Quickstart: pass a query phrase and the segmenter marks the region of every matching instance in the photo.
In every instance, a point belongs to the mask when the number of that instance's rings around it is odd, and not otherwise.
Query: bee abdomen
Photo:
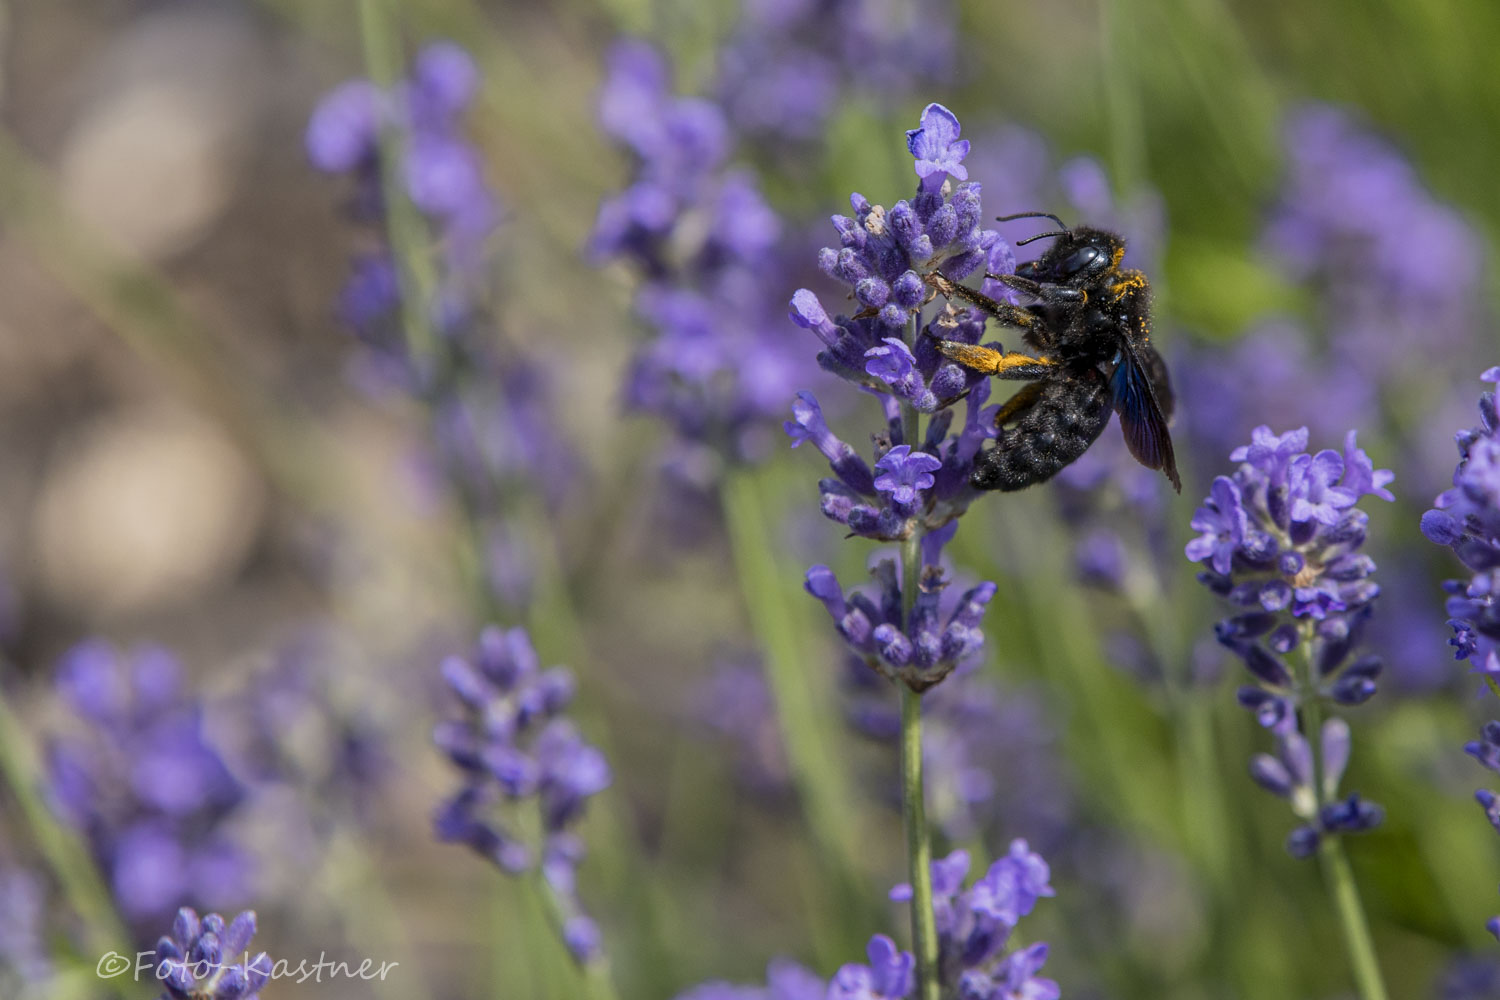
[[[994,446],[977,457],[970,481],[976,489],[1012,491],[1045,481],[1083,454],[1099,436],[1107,425],[1111,414],[1108,386],[1102,375],[1093,369],[1086,369],[1080,376],[1046,382],[1038,401],[1024,412],[1015,425],[1001,430]]]

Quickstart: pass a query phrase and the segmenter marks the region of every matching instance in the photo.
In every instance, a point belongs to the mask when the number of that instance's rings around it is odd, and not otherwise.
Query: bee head
[[[1087,284],[1118,267],[1125,250],[1124,242],[1119,236],[1104,230],[1080,226],[1039,234],[1020,241],[1017,246],[1039,239],[1056,236],[1056,241],[1036,260],[1020,265],[1016,271],[1018,275],[1040,281],[1073,286]]]

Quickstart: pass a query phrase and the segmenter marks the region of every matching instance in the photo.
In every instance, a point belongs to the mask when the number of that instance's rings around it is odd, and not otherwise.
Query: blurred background
[[[1282,849],[1293,818],[1245,773],[1266,736],[1234,700],[1244,669],[1212,641],[1220,608],[1182,556],[1192,510],[1254,426],[1310,427],[1313,448],[1342,448],[1347,429],[1394,480],[1395,504],[1367,502],[1382,594],[1365,645],[1387,663],[1380,696],[1349,713],[1356,747],[1347,785],[1385,805],[1385,826],[1348,842],[1393,997],[1500,997],[1492,938],[1500,855],[1472,795],[1483,774],[1461,751],[1486,711],[1448,644],[1441,583],[1460,567],[1416,527],[1454,470],[1453,432],[1477,423],[1478,373],[1500,359],[1494,323],[1498,9],[1494,4],[899,0],[318,1],[10,0],[0,16],[0,664],[7,785],[0,800],[0,993],[7,997],[152,996],[151,983],[100,982],[92,967],[105,942],[165,934],[177,905],[259,912],[258,950],[401,962],[387,982],[274,983],[266,997],[567,997],[585,989],[534,892],[462,846],[435,841],[431,816],[461,781],[430,735],[456,708],[437,666],[492,623],[527,628],[542,662],[572,668],[578,730],[608,758],[612,780],[583,816],[577,897],[598,922],[619,997],[670,997],[705,979],[761,983],[768,960],[789,955],[825,976],[907,919],[885,892],[905,876],[893,746],[877,722],[896,702],[853,670],[802,576],[816,562],[857,584],[875,547],[818,514],[819,460],[781,434],[794,391],[815,388],[837,430],[862,450],[875,409],[815,369],[816,338],[784,317],[793,290],[829,287],[816,262],[853,190],[887,206],[915,191],[903,134],[935,100],[959,117],[988,215],[1037,209],[1122,230],[1155,289],[1156,343],[1172,366],[1183,495],[1128,460],[1114,430],[1058,484],[976,502],[946,554],[958,582],[996,581],[984,653],[934,713],[928,752],[938,844],[992,857],[1021,836],[1051,861],[1056,891],[1023,930],[1053,945],[1047,972],[1077,999],[1352,997],[1336,923],[1314,866]],[[713,150],[679,172],[738,178],[770,212],[760,257],[705,292],[692,207],[678,206],[668,250],[642,251],[612,213],[661,167],[630,115],[679,94]],[[339,141],[357,132],[358,99],[321,103],[353,77],[393,86],[440,39],[467,50],[478,74],[426,129],[450,144],[403,207]],[[426,283],[429,309],[404,317],[371,261]],[[664,75],[657,93],[624,70],[621,38],[651,45]],[[133,722],[103,724],[98,692],[131,674]],[[119,788],[188,785],[186,805]],[[166,738],[138,716],[186,720]]]

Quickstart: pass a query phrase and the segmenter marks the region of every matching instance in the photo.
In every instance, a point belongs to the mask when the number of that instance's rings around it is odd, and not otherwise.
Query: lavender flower
[[[274,972],[271,960],[265,951],[250,958],[248,947],[257,927],[254,911],[242,911],[228,925],[218,913],[209,913],[201,919],[193,909],[185,907],[178,911],[169,936],[160,937],[155,950],[155,972],[165,991],[158,1000],[255,1000]]]
[[[310,818],[318,825],[366,816],[391,765],[386,735],[371,709],[369,692],[347,690],[347,676],[359,667],[346,659],[352,654],[332,630],[308,629],[272,650],[267,664],[252,676],[246,691],[236,694],[219,723],[233,731],[233,765],[256,782],[281,785],[317,805]]]
[[[1495,602],[1500,585],[1500,427],[1494,391],[1485,391],[1479,399],[1480,425],[1455,434],[1460,457],[1453,474],[1453,487],[1436,497],[1435,506],[1421,517],[1421,529],[1430,541],[1449,547],[1472,574],[1468,580],[1448,580],[1444,587],[1450,595],[1445,606],[1454,635],[1449,641],[1457,659],[1470,661],[1472,673],[1480,675],[1490,689],[1500,694],[1500,606]],[[1500,773],[1500,722],[1490,721],[1482,728],[1480,740],[1467,744],[1465,750],[1487,769]],[[1492,826],[1500,833],[1500,800],[1487,788],[1474,793]],[[1480,379],[1493,384],[1500,381],[1500,366],[1484,370]],[[1500,938],[1500,916],[1488,924]]]
[[[777,959],[768,964],[765,987],[740,986],[721,981],[704,983],[679,995],[677,1000],[826,1000],[828,989],[826,981],[801,965],[786,959]]]
[[[538,869],[561,913],[559,930],[572,955],[582,964],[602,957],[597,925],[583,911],[577,897],[574,875],[585,854],[583,842],[571,831],[589,798],[610,785],[611,771],[601,752],[584,741],[564,712],[575,689],[571,675],[560,666],[543,670],[524,630],[484,629],[472,658],[449,657],[442,665],[444,680],[463,705],[462,716],[437,724],[433,741],[458,769],[463,782],[458,792],[440,807],[434,820],[437,835],[442,841],[464,843],[511,875]],[[521,831],[540,829],[539,842],[526,842]],[[518,815],[522,809],[534,810],[538,819],[529,823]]]
[[[602,202],[587,251],[596,264],[623,259],[643,276],[634,304],[653,335],[635,353],[624,394],[629,407],[665,419],[676,431],[679,449],[707,451],[721,464],[752,461],[764,455],[768,423],[784,406],[786,384],[799,382],[809,366],[797,348],[797,339],[771,307],[784,283],[783,221],[766,201],[752,175],[726,166],[731,142],[722,107],[708,100],[671,95],[666,61],[644,42],[621,42],[609,54],[609,75],[600,97],[600,121],[607,134],[633,154],[633,175],[624,191]]]
[[[204,735],[201,704],[182,693],[178,662],[161,647],[140,647],[125,656],[102,640],[90,640],[65,653],[57,672],[57,690],[76,718],[76,724],[52,740],[48,753],[51,797],[62,818],[84,834],[122,912],[139,926],[163,918],[186,899],[214,901],[242,899],[251,873],[249,858],[232,838],[229,821],[245,797],[246,789],[232,776],[218,750]]]
[[[1056,982],[1039,976],[1049,949],[1044,943],[1006,950],[1013,930],[1041,898],[1054,896],[1048,864],[1022,840],[1014,840],[1008,852],[968,887],[963,886],[970,864],[967,852],[957,851],[932,864],[939,948],[938,976],[943,995],[973,1000],[1057,1000],[1061,993]],[[867,945],[868,964],[853,963],[842,966],[827,985],[806,969],[783,960],[770,964],[767,988],[731,986],[725,983],[704,984],[678,996],[678,1000],[898,1000],[911,996],[915,986],[913,957],[884,935],[875,935]],[[898,885],[889,893],[893,902],[910,899],[911,886]]]
[[[945,989],[972,1000],[1057,1000],[1061,992],[1056,982],[1037,976],[1047,958],[1048,946],[1042,942],[1007,952],[1006,945],[1019,920],[1031,913],[1039,899],[1054,896],[1048,864],[1022,840],[1013,840],[1007,854],[993,863],[985,874],[966,889],[962,884],[970,866],[967,852],[958,850],[931,865],[939,942],[939,981]],[[909,899],[911,888],[903,885],[892,890],[892,900]]]
[[[1486,315],[1483,281],[1486,254],[1479,233],[1452,207],[1437,201],[1403,153],[1347,109],[1315,104],[1295,109],[1282,128],[1286,172],[1277,204],[1259,239],[1271,265],[1289,282],[1312,292],[1310,316],[1263,316],[1227,349],[1204,350],[1172,362],[1186,374],[1180,381],[1182,410],[1193,415],[1192,428],[1206,452],[1214,455],[1240,441],[1264,412],[1282,412],[1322,437],[1352,426],[1387,429],[1417,472],[1433,471],[1427,428],[1406,416],[1436,412],[1454,382],[1477,363],[1476,348],[1493,340],[1493,324]],[[1428,364],[1410,366],[1406,348],[1417,341],[1431,347]],[[1405,401],[1398,412],[1382,405],[1395,397]]]
[[[1429,540],[1451,548],[1472,574],[1468,581],[1449,580],[1447,610],[1454,635],[1448,642],[1455,650],[1455,658],[1470,661],[1472,671],[1493,684],[1500,679],[1500,608],[1495,599],[1500,589],[1500,428],[1494,392],[1486,391],[1480,399],[1481,424],[1455,435],[1461,457],[1453,475],[1453,487],[1436,497],[1434,508],[1423,515],[1420,528]],[[1500,366],[1486,370],[1480,377],[1490,383],[1500,382]]]
[[[978,343],[986,318],[975,310],[942,307],[923,325],[927,275],[935,271],[954,281],[978,271],[997,273],[1014,269],[1014,256],[996,231],[981,229],[982,210],[978,183],[951,185],[950,178],[967,175],[962,162],[969,149],[955,116],[936,103],[924,110],[920,127],[907,133],[919,184],[915,198],[898,202],[889,211],[856,193],[851,199],[855,217],[834,216],[841,246],[820,251],[819,266],[829,278],[847,284],[863,309],[853,317],[830,316],[812,290],[798,289],[789,304],[792,321],[818,335],[825,348],[817,357],[822,368],[880,396],[885,426],[875,436],[875,470],[830,430],[815,396],[800,392],[785,427],[795,446],[809,440],[827,457],[835,477],[820,481],[822,513],[862,536],[891,542],[939,531],[964,512],[977,494],[967,480],[982,443],[994,435],[992,413],[983,409],[989,393],[987,379],[945,358],[934,345],[939,339]],[[933,416],[921,441],[908,441],[902,407]],[[959,427],[949,406],[967,395],[965,417]],[[930,544],[923,562],[932,563],[940,544]]]
[[[312,113],[304,140],[310,160],[321,171],[354,176],[356,214],[377,223],[386,217],[379,138],[387,128],[402,135],[401,188],[421,213],[442,253],[441,286],[430,290],[431,300],[417,304],[437,329],[458,326],[484,281],[482,243],[500,219],[499,204],[484,180],[480,154],[462,135],[462,117],[477,91],[478,73],[466,52],[451,42],[438,42],[425,47],[417,56],[410,76],[385,93],[369,80],[355,79],[340,85],[328,94]],[[341,315],[372,353],[365,366],[375,377],[418,392],[432,376],[429,359],[414,358],[401,330],[401,297],[416,294],[416,289],[404,288],[390,247],[361,258],[342,296]]]
[[[822,565],[813,566],[806,575],[805,589],[824,604],[849,649],[867,666],[888,679],[899,680],[916,690],[926,690],[949,676],[959,662],[976,654],[983,646],[984,636],[979,626],[985,609],[997,588],[988,582],[971,587],[955,600],[943,600],[948,583],[941,568],[931,562],[925,565],[908,626],[903,626],[900,575],[894,559],[880,559],[872,571],[879,590],[873,595],[857,590],[844,593],[833,571]]]
[[[403,393],[423,404],[428,421],[429,449],[413,463],[439,494],[451,494],[470,522],[483,558],[480,583],[505,607],[521,607],[530,602],[531,549],[503,512],[516,494],[538,489],[555,504],[575,479],[576,461],[554,426],[550,409],[552,391],[544,367],[498,338],[484,304],[492,296],[489,245],[501,221],[500,202],[485,180],[481,155],[464,134],[464,117],[478,92],[479,74],[467,52],[450,42],[427,45],[417,54],[409,75],[385,93],[366,80],[350,81],[331,92],[313,113],[305,139],[311,161],[322,170],[353,175],[355,215],[378,227],[377,250],[358,259],[340,298],[339,315],[365,348],[356,359],[356,379],[374,394]],[[405,236],[420,247],[394,247],[386,232],[393,207],[386,204],[386,170],[399,172],[400,189],[417,211],[422,232]],[[400,158],[395,164],[381,160],[380,131],[395,131]],[[431,329],[433,342],[426,345],[413,325]]]
[[[1349,755],[1349,730],[1341,720],[1330,719],[1316,735],[1305,732],[1306,711],[1327,702],[1350,707],[1372,697],[1382,665],[1374,655],[1350,659],[1380,588],[1369,579],[1376,565],[1358,550],[1365,539],[1367,516],[1355,506],[1365,494],[1389,499],[1390,472],[1376,469],[1349,432],[1342,453],[1330,450],[1307,454],[1307,428],[1277,436],[1263,426],[1256,428],[1251,444],[1234,450],[1230,459],[1242,463],[1231,477],[1219,476],[1191,524],[1201,535],[1186,545],[1186,557],[1204,565],[1198,580],[1242,610],[1215,627],[1219,641],[1242,658],[1257,684],[1240,689],[1239,699],[1276,738],[1276,755],[1260,754],[1251,763],[1252,776],[1266,789],[1290,801],[1295,814],[1308,822],[1291,834],[1287,848],[1299,858],[1313,854],[1322,835],[1370,829],[1381,821],[1380,809],[1352,795],[1339,802],[1337,788]],[[1322,762],[1323,786],[1314,787],[1314,752]],[[1286,659],[1295,649],[1308,667],[1296,670]]]
[[[728,116],[738,130],[782,144],[818,139],[839,101],[866,94],[883,106],[896,105],[919,84],[950,81],[955,69],[956,9],[951,0],[921,0],[896,6],[868,0],[752,0],[743,6],[740,22],[719,55],[720,74],[716,90]]]

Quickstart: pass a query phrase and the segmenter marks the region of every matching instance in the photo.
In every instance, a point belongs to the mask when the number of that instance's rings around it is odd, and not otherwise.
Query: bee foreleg
[[[925,278],[929,284],[950,299],[958,299],[1005,324],[1022,330],[1032,328],[1038,318],[1030,311],[1008,303],[995,300],[963,285],[951,281],[939,273],[933,272]]]
[[[1017,291],[1050,304],[1084,304],[1087,300],[1087,294],[1084,290],[1045,283],[1013,274],[987,274],[985,278],[997,281]]]

